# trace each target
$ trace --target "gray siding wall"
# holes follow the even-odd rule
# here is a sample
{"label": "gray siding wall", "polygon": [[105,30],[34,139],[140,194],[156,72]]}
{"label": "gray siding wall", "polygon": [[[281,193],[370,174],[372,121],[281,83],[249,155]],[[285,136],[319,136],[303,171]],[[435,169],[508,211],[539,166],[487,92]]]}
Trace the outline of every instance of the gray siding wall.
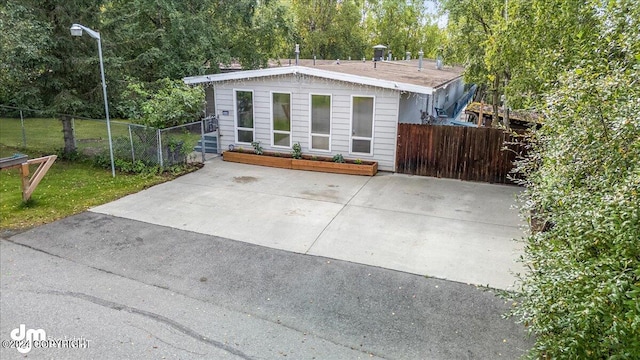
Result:
{"label": "gray siding wall", "polygon": [[[260,142],[265,150],[290,153],[291,149],[278,148],[271,147],[271,92],[282,92],[291,93],[291,118],[292,144],[300,142],[303,154],[311,154],[321,156],[332,156],[340,153],[346,158],[378,161],[379,170],[395,171],[395,156],[400,92],[397,91],[307,76],[285,75],[279,76],[215,83],[215,106],[219,119],[220,142],[223,152],[231,143],[236,148],[252,149],[250,145],[235,143],[235,105],[233,101],[235,90],[253,90],[255,140]],[[373,155],[350,154],[351,96],[374,96],[374,125]],[[310,108],[310,94],[324,94],[332,96],[331,152],[309,151]]]}
{"label": "gray siding wall", "polygon": [[429,111],[428,102],[430,95],[413,93],[403,93],[400,95],[399,118],[399,122],[403,123],[422,124],[421,111]]}
{"label": "gray siding wall", "polygon": [[[460,97],[464,95],[464,82],[462,78],[460,78],[455,80],[449,84],[444,88],[439,88],[435,90],[434,96],[435,102],[434,107],[441,108],[446,110],[450,108]],[[435,117],[435,110],[433,114]]]}

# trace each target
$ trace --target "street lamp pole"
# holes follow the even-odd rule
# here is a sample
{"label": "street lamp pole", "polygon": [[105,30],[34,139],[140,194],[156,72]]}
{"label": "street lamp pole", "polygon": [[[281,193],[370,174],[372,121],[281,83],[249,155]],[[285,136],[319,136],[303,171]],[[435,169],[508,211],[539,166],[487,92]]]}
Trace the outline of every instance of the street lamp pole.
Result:
{"label": "street lamp pole", "polygon": [[107,127],[109,146],[112,176],[115,177],[115,169],[113,149],[108,103],[103,61],[101,41],[101,37],[99,33],[91,29],[76,23],[71,26],[70,30],[73,37],[74,36],[82,36],[83,30],[93,38],[97,40],[98,44],[99,61],[100,65],[101,77],[103,92],[104,104],[106,117]]}

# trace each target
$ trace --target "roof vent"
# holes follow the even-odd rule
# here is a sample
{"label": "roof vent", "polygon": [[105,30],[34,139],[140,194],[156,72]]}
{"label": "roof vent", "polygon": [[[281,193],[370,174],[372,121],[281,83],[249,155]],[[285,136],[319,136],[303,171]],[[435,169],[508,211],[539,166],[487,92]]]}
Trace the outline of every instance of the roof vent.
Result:
{"label": "roof vent", "polygon": [[374,51],[374,61],[383,61],[384,59],[384,50],[388,48],[387,47],[383,45],[377,45],[373,47]]}

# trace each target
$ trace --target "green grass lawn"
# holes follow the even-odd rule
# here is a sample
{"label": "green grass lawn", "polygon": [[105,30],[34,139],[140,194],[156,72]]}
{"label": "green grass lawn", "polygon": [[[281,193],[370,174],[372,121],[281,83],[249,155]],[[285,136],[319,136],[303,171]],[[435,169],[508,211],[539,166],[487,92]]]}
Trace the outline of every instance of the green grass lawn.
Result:
{"label": "green grass lawn", "polygon": [[[53,118],[30,118],[24,120],[26,146],[24,146],[22,127],[20,119],[8,118],[0,118],[0,144],[17,149],[27,149],[38,156],[53,154],[64,147],[61,121]],[[108,154],[109,144],[106,123],[102,121],[90,120],[74,120],[75,138],[78,152],[91,157],[102,154]],[[142,130],[143,137],[140,132],[141,128],[135,127],[133,133],[133,139],[136,159],[150,162],[157,161],[157,153],[155,149],[157,139],[155,129]],[[115,120],[110,123],[115,157],[128,161],[132,161],[131,139],[129,135],[129,123],[119,120]],[[180,141],[184,143],[185,148],[193,148],[200,138],[200,128],[198,124],[189,131],[185,129],[174,129],[163,132],[162,143],[165,149],[170,141]]]}
{"label": "green grass lawn", "polygon": [[[28,203],[22,203],[21,181],[19,169],[4,170],[0,171],[0,230],[10,230],[23,229],[46,223],[87,210],[88,208],[108,202],[173,178],[167,175],[137,175],[118,173],[113,179],[110,169],[98,168],[87,162],[68,162],[57,160],[36,189]],[[0,144],[0,157],[6,157],[18,152],[24,152]],[[30,153],[31,157],[39,156],[39,153]],[[36,167],[32,166],[31,172],[35,171]]]}
{"label": "green grass lawn", "polygon": [[[20,119],[8,118],[0,118],[0,144],[16,148],[25,148],[44,153],[52,153],[64,146],[61,121],[53,118],[29,118],[24,120],[26,147],[24,147],[22,128]],[[74,120],[74,125],[77,147],[80,152],[96,153],[103,149],[108,149],[108,140],[106,123],[102,121],[90,120]],[[119,121],[111,121],[112,138],[128,136],[128,128],[127,123]]]}

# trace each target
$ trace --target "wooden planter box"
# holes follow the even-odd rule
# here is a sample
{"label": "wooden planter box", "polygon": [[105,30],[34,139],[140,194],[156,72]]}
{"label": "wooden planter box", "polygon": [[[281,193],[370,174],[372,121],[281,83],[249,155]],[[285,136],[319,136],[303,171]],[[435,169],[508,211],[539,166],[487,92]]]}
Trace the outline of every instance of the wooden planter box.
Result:
{"label": "wooden planter box", "polygon": [[294,159],[286,157],[279,157],[266,153],[262,155],[258,155],[250,153],[244,153],[233,151],[226,151],[222,154],[224,161],[234,162],[247,164],[281,168],[322,172],[357,175],[374,176],[377,172],[377,162],[366,161],[361,164],[349,163],[338,163],[334,162],[329,158],[324,158],[316,160],[304,159]]}
{"label": "wooden planter box", "polygon": [[259,155],[248,153],[242,153],[233,151],[226,151],[222,154],[224,161],[228,161],[247,164],[257,165],[280,168],[290,169],[293,168],[291,164],[292,160],[291,158],[270,156],[268,155]]}
{"label": "wooden planter box", "polygon": [[361,164],[347,163],[338,163],[329,161],[298,159],[292,159],[292,169],[302,170],[324,172],[355,175],[374,176],[377,172],[377,162],[369,162]]}

